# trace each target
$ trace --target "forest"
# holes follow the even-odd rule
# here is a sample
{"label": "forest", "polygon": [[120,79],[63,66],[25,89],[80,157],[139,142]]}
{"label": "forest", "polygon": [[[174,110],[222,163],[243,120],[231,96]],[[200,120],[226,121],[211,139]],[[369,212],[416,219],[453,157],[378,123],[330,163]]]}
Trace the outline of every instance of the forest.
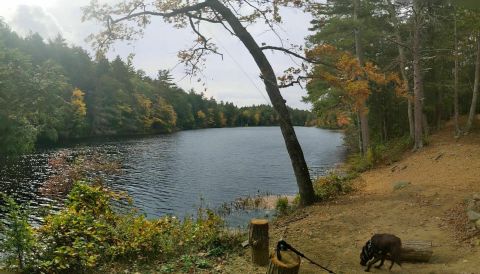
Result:
{"label": "forest", "polygon": [[[176,85],[167,70],[159,70],[156,78],[148,77],[144,71],[135,69],[130,58],[123,60],[118,56],[112,61],[100,54],[93,59],[85,49],[70,45],[60,36],[46,42],[39,34],[33,33],[23,38],[11,30],[7,24],[2,22],[0,26],[0,155],[16,155],[32,151],[37,144],[55,144],[62,141],[89,137],[120,136],[165,133],[188,129],[253,126],[269,126],[278,125],[278,116],[270,105],[262,105],[247,107],[238,107],[228,102],[218,102],[213,98],[207,98],[204,93],[198,93],[193,90],[185,91]],[[304,126],[312,119],[312,114],[307,110],[290,109],[293,125]]]}
{"label": "forest", "polygon": [[[478,91],[480,67],[480,11],[474,1],[438,1],[330,0],[325,3],[315,4],[311,8],[314,18],[310,29],[315,33],[308,37],[306,55],[315,65],[306,75],[291,74],[283,77],[284,81],[308,80],[308,94],[303,100],[312,103],[320,126],[345,128],[347,133],[346,140],[350,149],[366,154],[368,150],[402,137],[410,138],[415,149],[421,148],[428,140],[429,133],[440,128],[449,120],[453,120],[455,127],[452,137],[458,137],[470,131],[478,107]],[[468,115],[466,122],[458,117]]]}

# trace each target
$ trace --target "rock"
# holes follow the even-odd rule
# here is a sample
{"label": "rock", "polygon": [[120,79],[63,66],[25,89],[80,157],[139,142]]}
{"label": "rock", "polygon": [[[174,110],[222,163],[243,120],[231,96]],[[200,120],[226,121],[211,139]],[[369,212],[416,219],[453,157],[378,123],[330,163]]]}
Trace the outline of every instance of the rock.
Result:
{"label": "rock", "polygon": [[476,227],[479,231],[480,229],[480,219],[476,221],[475,224]]}
{"label": "rock", "polygon": [[474,193],[472,197],[474,199],[472,200],[480,201],[480,193]]}
{"label": "rock", "polygon": [[407,181],[398,181],[393,184],[393,190],[397,190],[402,189],[410,185],[411,183]]}
{"label": "rock", "polygon": [[467,199],[469,200],[466,200],[467,208],[466,206],[467,210],[467,211],[474,210],[476,206],[475,200]]}
{"label": "rock", "polygon": [[467,213],[468,219],[471,221],[475,221],[480,220],[480,213],[477,212],[472,210],[468,210]]}

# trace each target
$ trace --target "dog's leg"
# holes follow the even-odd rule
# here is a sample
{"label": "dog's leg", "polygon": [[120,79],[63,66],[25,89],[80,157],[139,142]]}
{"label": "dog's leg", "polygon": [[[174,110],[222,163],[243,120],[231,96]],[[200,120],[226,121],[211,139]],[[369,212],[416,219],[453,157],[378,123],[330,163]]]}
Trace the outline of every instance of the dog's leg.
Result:
{"label": "dog's leg", "polygon": [[381,257],[381,261],[379,265],[378,265],[374,267],[378,269],[382,267],[386,258],[387,257],[383,256]]}
{"label": "dog's leg", "polygon": [[375,257],[372,261],[367,264],[367,269],[365,269],[365,272],[369,272],[372,265],[379,261],[380,259],[380,257]]}
{"label": "dog's leg", "polygon": [[392,259],[391,262],[391,266],[390,264],[389,270],[391,270],[395,262],[396,261]]}
{"label": "dog's leg", "polygon": [[400,266],[401,266],[400,258],[400,254],[399,250],[394,250],[396,251],[392,252],[392,255],[390,259],[391,261],[391,265],[389,269],[390,270],[391,270],[395,262],[396,263]]}

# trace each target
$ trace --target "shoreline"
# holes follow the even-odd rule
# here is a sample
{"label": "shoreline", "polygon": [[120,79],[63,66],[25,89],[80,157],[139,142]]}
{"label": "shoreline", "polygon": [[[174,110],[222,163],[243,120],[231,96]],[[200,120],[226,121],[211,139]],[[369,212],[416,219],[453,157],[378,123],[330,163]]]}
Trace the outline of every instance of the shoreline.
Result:
{"label": "shoreline", "polygon": [[[170,132],[148,133],[119,134],[109,135],[99,135],[76,138],[66,139],[60,139],[55,143],[50,144],[46,143],[41,143],[35,144],[35,148],[33,153],[45,150],[53,149],[58,148],[65,148],[74,146],[79,144],[86,143],[86,144],[93,143],[101,143],[104,141],[108,142],[111,141],[119,141],[130,140],[140,138],[154,138],[158,136],[166,136],[175,134],[181,132],[204,130],[215,129],[227,129],[250,128],[268,128],[279,127],[279,125],[263,126],[247,126],[225,127],[196,128],[188,129],[177,129]],[[297,125],[293,125],[294,128],[298,127],[307,128],[314,128],[336,132],[343,132],[339,130],[323,128],[313,126]]]}

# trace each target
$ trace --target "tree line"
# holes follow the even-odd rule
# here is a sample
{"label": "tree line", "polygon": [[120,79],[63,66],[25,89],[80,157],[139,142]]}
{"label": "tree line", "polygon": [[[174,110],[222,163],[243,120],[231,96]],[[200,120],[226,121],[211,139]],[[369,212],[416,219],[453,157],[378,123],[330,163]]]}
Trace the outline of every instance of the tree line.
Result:
{"label": "tree line", "polygon": [[[399,137],[409,136],[415,149],[421,148],[432,130],[438,129],[448,121],[453,120],[456,129],[451,135],[458,137],[471,131],[478,105],[478,94],[480,65],[480,11],[474,3],[469,5],[469,1],[429,0],[396,1],[392,0],[330,0],[312,6],[311,10],[314,15],[311,28],[315,33],[308,38],[306,54],[315,64],[309,74],[303,77],[308,80],[308,94],[304,99],[314,105],[313,110],[317,115],[317,123],[322,126],[346,128],[346,141],[352,150],[361,152],[365,155],[369,149]],[[469,116],[464,124],[459,122],[459,115]],[[294,74],[285,79],[296,79]]]}
{"label": "tree line", "polygon": [[[159,70],[157,77],[149,77],[144,71],[135,69],[130,58],[123,60],[118,56],[111,61],[101,54],[93,58],[82,48],[68,45],[61,36],[46,42],[39,34],[31,34],[23,38],[18,35],[2,22],[0,26],[0,154],[8,155],[25,153],[33,150],[37,143],[56,143],[60,141],[97,136],[128,135],[166,133],[179,130],[221,127],[252,126],[269,126],[278,125],[279,117],[270,105],[262,105],[240,108],[229,102],[217,101],[193,90],[187,92],[175,85],[168,70]],[[293,125],[305,126],[311,118],[311,112],[289,108]]]}

